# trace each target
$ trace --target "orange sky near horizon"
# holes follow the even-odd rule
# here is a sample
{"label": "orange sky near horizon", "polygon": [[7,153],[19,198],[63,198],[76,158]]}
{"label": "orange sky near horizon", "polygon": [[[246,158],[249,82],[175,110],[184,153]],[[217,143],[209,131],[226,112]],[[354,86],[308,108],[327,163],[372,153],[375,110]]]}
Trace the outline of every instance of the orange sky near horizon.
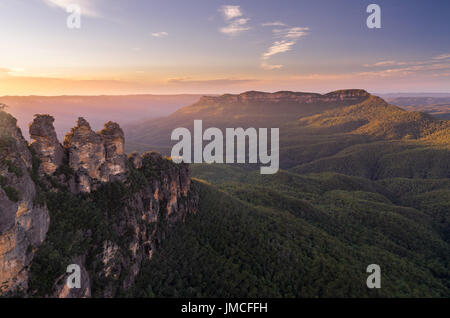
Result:
{"label": "orange sky near horizon", "polygon": [[[161,80],[149,79],[145,77],[127,78],[123,79],[119,78],[82,79],[77,76],[73,78],[39,77],[10,75],[0,76],[0,96],[20,96],[37,95],[48,96],[71,95],[117,95],[140,94],[213,94],[236,93],[252,90],[256,90],[272,92],[281,90],[304,91],[323,93],[346,88],[359,88],[378,93],[393,92],[413,92],[411,88],[419,84],[422,92],[446,92],[440,77],[436,76],[422,77],[416,77],[412,74],[404,74],[354,73],[352,74],[317,74],[271,78],[262,78],[246,76],[231,78],[197,79],[189,78],[178,78],[172,79],[162,78]],[[384,89],[389,82],[393,82],[394,91]]]}
{"label": "orange sky near horizon", "polygon": [[76,0],[82,10],[80,29],[68,29],[66,21],[69,15],[65,9],[72,0],[43,0],[27,1],[1,0],[0,5],[0,22],[9,27],[0,28],[0,96],[13,95],[25,96],[161,94],[210,94],[239,93],[251,90],[274,92],[284,90],[324,93],[340,89],[359,88],[375,93],[404,92],[437,92],[450,93],[450,47],[448,25],[448,17],[442,14],[445,10],[424,1],[410,1],[407,7],[398,7],[390,1],[379,0],[383,14],[383,28],[370,31],[366,25],[366,5],[360,1],[348,1],[348,7],[333,0],[311,1],[288,1],[282,7],[275,1],[247,1],[237,5],[206,0],[141,1],[137,0]]}

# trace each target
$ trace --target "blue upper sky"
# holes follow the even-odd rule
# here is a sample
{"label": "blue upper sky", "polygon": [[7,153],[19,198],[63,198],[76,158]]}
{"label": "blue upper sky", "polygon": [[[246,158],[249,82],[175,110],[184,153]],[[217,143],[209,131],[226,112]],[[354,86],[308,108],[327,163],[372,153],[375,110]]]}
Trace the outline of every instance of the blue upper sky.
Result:
{"label": "blue upper sky", "polygon": [[[417,0],[307,0],[256,0],[234,1],[194,0],[147,1],[142,0],[1,0],[0,5],[1,36],[0,62],[0,94],[40,94],[55,95],[69,93],[89,94],[110,93],[169,93],[182,92],[213,93],[238,92],[251,89],[268,90],[326,91],[347,87],[364,88],[375,92],[450,91],[450,0],[423,1]],[[68,4],[78,4],[82,10],[81,29],[68,29],[66,23],[69,14],[66,10]],[[368,29],[366,7],[374,2],[381,7],[381,29]]]}

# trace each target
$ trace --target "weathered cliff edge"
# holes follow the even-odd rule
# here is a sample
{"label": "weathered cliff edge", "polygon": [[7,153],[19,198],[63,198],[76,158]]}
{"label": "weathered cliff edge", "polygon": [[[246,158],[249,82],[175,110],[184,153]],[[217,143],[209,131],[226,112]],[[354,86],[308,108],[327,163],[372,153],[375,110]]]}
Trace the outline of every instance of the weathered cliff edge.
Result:
{"label": "weathered cliff edge", "polygon": [[285,103],[308,104],[333,103],[339,105],[340,102],[359,102],[369,97],[370,95],[367,91],[359,89],[348,89],[335,91],[325,94],[310,93],[283,91],[272,93],[261,92],[255,91],[251,91],[239,94],[226,94],[219,96],[204,96],[196,103],[193,105],[218,105],[226,105],[238,103],[242,105],[251,104],[255,104],[259,105],[264,104],[271,104],[269,105]]}
{"label": "weathered cliff edge", "polygon": [[[0,294],[21,290],[31,296],[66,297],[114,297],[132,287],[143,262],[150,259],[172,224],[183,221],[188,213],[196,213],[198,196],[190,191],[190,168],[184,164],[177,165],[155,153],[138,154],[133,152],[128,158],[124,152],[124,133],[117,123],[108,122],[100,132],[94,132],[86,120],[79,118],[77,124],[66,136],[62,145],[58,140],[53,125],[54,118],[48,115],[36,115],[30,126],[31,145],[27,145],[13,117],[1,111],[0,132],[3,140],[8,140],[6,150],[2,152],[2,161],[0,167],[2,186],[0,190],[0,281],[1,285]],[[114,234],[112,239],[107,238],[100,240],[95,228],[79,229],[81,236],[89,238],[89,249],[71,256],[70,263],[81,266],[81,288],[69,289],[66,284],[67,275],[64,271],[55,276],[52,290],[45,293],[29,288],[29,272],[33,257],[44,240],[52,220],[52,205],[47,208],[45,193],[70,193],[88,200],[108,184],[119,184],[127,193],[112,212],[104,211],[104,225]],[[10,171],[11,163],[20,168],[22,174],[17,175]]]}
{"label": "weathered cliff edge", "polygon": [[20,130],[16,125],[16,120],[10,115],[0,110],[0,295],[11,291],[26,290],[28,279],[28,270],[34,254],[45,238],[49,225],[49,217],[46,205],[38,202],[36,187],[31,177],[31,173],[33,166],[33,160],[27,144]]}

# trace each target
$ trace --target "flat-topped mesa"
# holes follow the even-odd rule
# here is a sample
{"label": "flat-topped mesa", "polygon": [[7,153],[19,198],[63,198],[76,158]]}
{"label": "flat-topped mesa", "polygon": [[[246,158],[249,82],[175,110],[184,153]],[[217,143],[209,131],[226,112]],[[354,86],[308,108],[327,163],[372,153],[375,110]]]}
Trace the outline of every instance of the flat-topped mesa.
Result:
{"label": "flat-topped mesa", "polygon": [[53,174],[59,166],[63,164],[64,150],[58,140],[55,129],[53,125],[54,120],[53,116],[37,114],[32,122],[29,126],[29,132],[32,140],[31,147],[41,161],[40,170],[40,174]]}
{"label": "flat-topped mesa", "polygon": [[64,146],[68,154],[69,162],[69,167],[73,169],[77,178],[75,181],[77,188],[74,192],[91,192],[99,183],[124,179],[126,170],[126,156],[124,153],[124,134],[118,123],[108,122],[103,130],[98,133],[94,132],[87,121],[83,118],[79,118],[75,127],[66,136],[64,142]]}
{"label": "flat-topped mesa", "polygon": [[364,90],[360,89],[348,89],[344,90],[339,90],[335,91],[325,94],[325,96],[333,98],[337,98],[343,101],[344,100],[357,100],[361,98],[367,98],[371,96],[371,94]]}
{"label": "flat-topped mesa", "polygon": [[245,92],[237,95],[231,94],[227,94],[219,96],[205,96],[201,97],[198,103],[203,104],[219,103],[223,104],[242,103],[285,103],[287,102],[292,103],[307,104],[318,103],[341,102],[361,101],[369,97],[371,95],[364,90],[358,89],[349,89],[347,90],[341,90],[328,93],[324,95],[315,93],[283,91],[272,93],[253,91]]}

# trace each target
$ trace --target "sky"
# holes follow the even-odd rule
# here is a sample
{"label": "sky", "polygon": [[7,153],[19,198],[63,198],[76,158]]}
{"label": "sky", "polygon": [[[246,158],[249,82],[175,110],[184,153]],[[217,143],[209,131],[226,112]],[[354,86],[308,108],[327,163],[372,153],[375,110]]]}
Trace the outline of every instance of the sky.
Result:
{"label": "sky", "polygon": [[[173,94],[186,93],[207,94],[238,93],[249,90],[272,91],[286,90],[318,92],[322,93],[345,88],[360,88],[379,93],[400,92],[450,92],[450,0],[392,0],[255,0],[231,1],[197,0],[0,0],[0,95],[89,95],[112,94]],[[381,7],[381,29],[369,29],[366,24],[367,16],[366,8],[373,2]],[[72,4],[81,7],[80,29],[67,27],[67,7]]]}

